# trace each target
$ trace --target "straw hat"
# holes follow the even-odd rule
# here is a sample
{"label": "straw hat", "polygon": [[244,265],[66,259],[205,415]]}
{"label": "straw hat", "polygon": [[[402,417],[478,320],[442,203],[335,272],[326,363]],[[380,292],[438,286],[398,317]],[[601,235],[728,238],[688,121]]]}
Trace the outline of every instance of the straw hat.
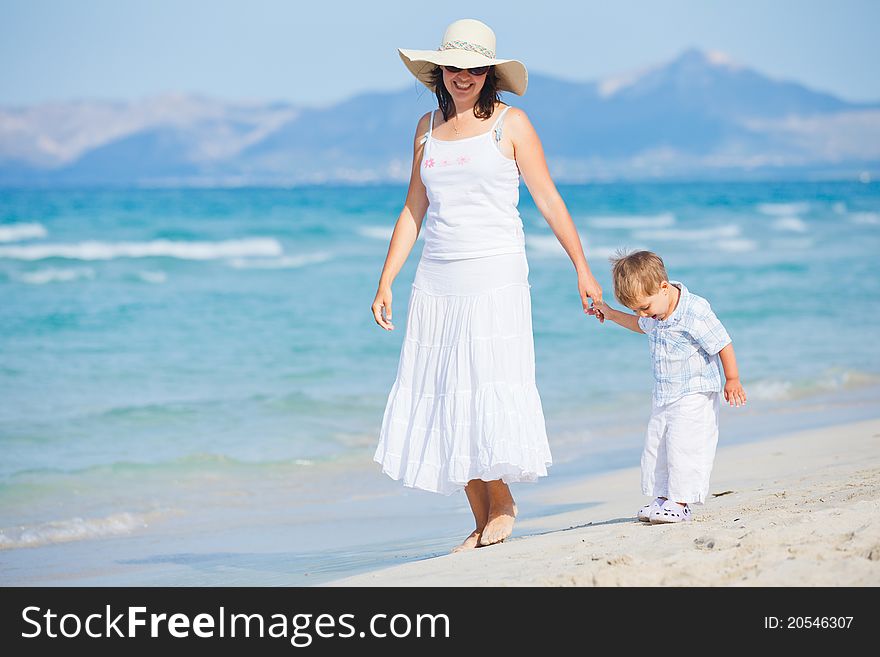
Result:
{"label": "straw hat", "polygon": [[499,90],[512,92],[520,96],[525,93],[528,82],[527,70],[523,63],[517,60],[497,59],[495,51],[496,43],[495,35],[491,28],[478,20],[470,19],[462,19],[454,22],[447,27],[440,47],[436,50],[420,50],[398,49],[401,58],[410,72],[429,89],[434,90],[431,75],[435,65],[444,66],[448,65],[463,68],[473,68],[492,65],[495,69]]}

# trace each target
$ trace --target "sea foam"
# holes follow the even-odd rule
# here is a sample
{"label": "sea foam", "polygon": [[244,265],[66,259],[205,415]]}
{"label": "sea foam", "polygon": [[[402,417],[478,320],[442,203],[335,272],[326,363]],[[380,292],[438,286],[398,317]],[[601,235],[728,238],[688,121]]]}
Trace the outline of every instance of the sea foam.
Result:
{"label": "sea foam", "polygon": [[635,233],[635,237],[644,240],[673,241],[706,241],[737,238],[740,234],[740,228],[736,225],[728,225],[710,228],[689,230],[676,229],[645,231],[639,231]]}
{"label": "sea foam", "polygon": [[731,253],[740,253],[754,251],[757,249],[757,242],[746,239],[723,239],[716,242],[716,246],[719,250]]}
{"label": "sea foam", "polygon": [[47,234],[47,230],[42,224],[36,223],[17,223],[11,224],[0,225],[0,242],[13,242],[22,240],[44,238]]}
{"label": "sea foam", "polygon": [[56,268],[51,267],[22,273],[12,275],[15,279],[28,284],[40,285],[55,282],[69,282],[84,279],[90,280],[95,278],[95,271],[90,268]]}
{"label": "sea foam", "polygon": [[659,228],[668,228],[676,223],[676,216],[672,213],[661,213],[654,215],[632,215],[598,216],[588,217],[587,222],[591,227],[603,229],[622,229]]}
{"label": "sea foam", "polygon": [[769,251],[803,250],[813,248],[816,241],[808,237],[791,237],[793,238],[781,239],[774,239],[769,242]]}
{"label": "sea foam", "polygon": [[157,284],[165,283],[167,280],[167,274],[162,270],[156,271],[147,270],[138,272],[138,277],[142,280],[146,282]]}
{"label": "sea foam", "polygon": [[790,216],[781,216],[771,224],[774,229],[782,231],[799,232],[807,232],[807,226],[803,220],[796,216],[792,215]]}
{"label": "sea foam", "polygon": [[878,384],[878,376],[872,373],[854,370],[827,370],[819,376],[797,381],[766,379],[755,381],[748,384],[747,394],[750,400],[773,401],[785,401],[805,398],[818,393],[830,392],[842,389],[849,389]]}
{"label": "sea foam", "polygon": [[781,203],[760,203],[757,207],[761,213],[773,216],[785,216],[801,214],[805,213],[809,211],[809,202],[803,202]]}
{"label": "sea foam", "polygon": [[328,252],[317,252],[315,253],[298,255],[296,256],[285,256],[277,258],[263,258],[257,259],[235,258],[228,261],[229,265],[237,269],[290,269],[299,268],[311,264],[315,264],[328,261],[332,259],[332,254]]}
{"label": "sea foam", "polygon": [[[526,246],[529,253],[534,257],[538,258],[552,256],[559,256],[568,257],[565,251],[557,239],[554,235],[535,235],[531,234],[526,236]],[[616,247],[591,244],[585,249],[585,255],[593,262],[598,259],[605,260],[615,255],[619,249]]]}
{"label": "sea foam", "polygon": [[74,243],[62,243],[30,245],[0,246],[0,257],[24,260],[36,260],[55,257],[84,260],[109,260],[117,258],[170,257],[188,260],[206,260],[250,256],[271,257],[283,255],[283,248],[275,238],[248,238],[211,242],[157,240],[146,242],[111,242],[89,241]]}
{"label": "sea foam", "polygon": [[150,522],[166,514],[158,511],[144,513],[122,512],[99,518],[85,518],[78,517],[62,520],[10,527],[0,529],[0,550],[31,547],[64,542],[127,535],[138,529],[147,527]]}
{"label": "sea foam", "polygon": [[554,235],[528,235],[526,238],[526,246],[529,251],[538,256],[549,256],[564,255],[565,252],[558,240]]}
{"label": "sea foam", "polygon": [[388,226],[364,225],[357,228],[357,233],[364,237],[385,241],[390,240],[393,233],[394,227],[392,226]]}
{"label": "sea foam", "polygon": [[874,212],[855,212],[850,215],[850,219],[853,223],[865,225],[876,225],[880,224],[880,213]]}

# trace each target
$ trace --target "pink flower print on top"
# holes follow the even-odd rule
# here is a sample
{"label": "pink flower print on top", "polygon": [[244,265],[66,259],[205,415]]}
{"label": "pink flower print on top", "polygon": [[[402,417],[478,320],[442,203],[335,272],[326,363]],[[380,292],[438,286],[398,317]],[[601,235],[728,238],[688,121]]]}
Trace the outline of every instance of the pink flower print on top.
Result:
{"label": "pink flower print on top", "polygon": [[435,160],[432,158],[427,159],[424,164],[425,168],[444,167],[452,166],[456,164],[463,165],[471,161],[471,158],[467,156],[459,156],[454,160],[443,159],[441,160]]}

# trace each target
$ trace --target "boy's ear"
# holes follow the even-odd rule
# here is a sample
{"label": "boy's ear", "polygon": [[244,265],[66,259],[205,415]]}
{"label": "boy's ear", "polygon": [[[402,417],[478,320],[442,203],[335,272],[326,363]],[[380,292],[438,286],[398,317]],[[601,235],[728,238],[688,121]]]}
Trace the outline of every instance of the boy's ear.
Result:
{"label": "boy's ear", "polygon": [[660,287],[660,291],[664,291],[668,290],[669,286],[670,285],[668,281],[665,280],[661,282]]}

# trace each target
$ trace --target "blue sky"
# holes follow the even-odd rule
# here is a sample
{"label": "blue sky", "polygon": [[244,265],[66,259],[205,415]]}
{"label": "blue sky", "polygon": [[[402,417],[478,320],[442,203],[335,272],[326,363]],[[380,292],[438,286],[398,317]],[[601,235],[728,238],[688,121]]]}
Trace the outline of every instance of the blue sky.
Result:
{"label": "blue sky", "polygon": [[448,23],[463,16],[480,19],[492,26],[498,36],[498,56],[523,60],[530,70],[572,80],[593,80],[662,63],[689,47],[724,51],[736,61],[775,77],[791,79],[850,100],[880,100],[877,31],[880,20],[880,0],[630,0],[618,2],[536,0],[489,3],[445,1],[432,11],[425,2],[383,0],[304,2],[273,0],[0,0],[0,104],[11,105],[69,99],[134,99],[170,92],[186,92],[233,100],[278,100],[311,105],[330,104],[362,91],[399,89],[412,82],[397,55],[396,48],[436,48]]}

